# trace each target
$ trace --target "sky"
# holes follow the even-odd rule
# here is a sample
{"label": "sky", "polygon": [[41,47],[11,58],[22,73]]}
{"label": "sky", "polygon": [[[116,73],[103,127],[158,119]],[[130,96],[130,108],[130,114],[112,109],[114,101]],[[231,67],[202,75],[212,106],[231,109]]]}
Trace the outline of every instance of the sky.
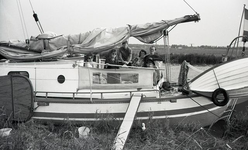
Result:
{"label": "sky", "polygon": [[[53,32],[66,35],[86,32],[98,28],[110,28],[121,27],[130,24],[141,24],[163,20],[170,20],[188,15],[192,15],[196,13],[182,0],[0,0],[0,40],[9,40],[18,39],[22,40],[31,36],[37,36],[39,32],[37,25],[32,17],[33,13],[33,9],[37,13],[41,24],[45,31]],[[244,5],[245,3],[248,10],[248,0],[186,0],[196,12],[200,14],[201,21],[197,22],[184,23],[176,26],[169,34],[169,44],[201,46],[201,45],[218,46],[227,46],[238,34],[241,17]],[[23,14],[25,22],[25,26],[22,28],[19,14]],[[130,39],[130,43],[136,43],[140,44],[142,43],[135,39]],[[22,13],[19,13],[17,5],[21,3]],[[23,28],[27,30],[27,36],[23,32]],[[157,43],[159,44],[163,44],[163,39]],[[31,8],[30,1],[32,5]]]}

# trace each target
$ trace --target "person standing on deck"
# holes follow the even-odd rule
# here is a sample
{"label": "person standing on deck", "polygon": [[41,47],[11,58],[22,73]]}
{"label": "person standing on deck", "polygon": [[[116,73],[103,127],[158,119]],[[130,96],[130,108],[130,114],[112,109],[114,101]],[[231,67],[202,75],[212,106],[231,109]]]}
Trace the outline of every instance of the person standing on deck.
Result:
{"label": "person standing on deck", "polygon": [[158,70],[156,70],[157,81],[159,82],[163,77],[163,74],[161,70],[158,69],[161,67],[162,60],[158,55],[156,52],[156,48],[153,44],[150,48],[150,54],[146,56],[149,58],[154,62],[155,66]]}
{"label": "person standing on deck", "polygon": [[149,53],[150,59],[151,57],[153,61],[161,61],[160,57],[156,54],[156,47],[155,46],[151,46],[150,49],[150,55]]}
{"label": "person standing on deck", "polygon": [[118,57],[118,59],[121,65],[131,65],[132,55],[132,50],[129,46],[128,48],[128,43],[129,42],[125,41],[121,44],[123,45],[119,48]]}
{"label": "person standing on deck", "polygon": [[[144,58],[144,67],[152,68],[157,69],[157,68],[152,58],[148,55]],[[159,80],[159,74],[157,73],[159,73],[156,69],[153,73],[153,84],[154,86],[157,85],[157,84]]]}

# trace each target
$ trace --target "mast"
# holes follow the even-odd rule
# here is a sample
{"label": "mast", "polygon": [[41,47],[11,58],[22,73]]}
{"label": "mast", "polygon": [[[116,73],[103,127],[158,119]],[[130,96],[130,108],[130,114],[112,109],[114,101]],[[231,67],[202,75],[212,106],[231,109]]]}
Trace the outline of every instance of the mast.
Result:
{"label": "mast", "polygon": [[[240,23],[238,34],[238,37],[240,36],[240,34],[242,23],[244,17],[245,7],[247,5],[244,4],[242,13]],[[234,44],[234,48],[237,43],[237,47],[236,45],[237,48],[236,53],[236,59],[238,56],[238,52],[239,42],[239,38],[236,40],[238,41]]]}
{"label": "mast", "polygon": [[165,56],[165,73],[164,73],[166,76],[166,81],[170,83],[171,81],[171,72],[170,57],[170,53],[169,40],[168,31],[166,30],[164,30],[163,33],[164,36],[163,37],[164,42]]}

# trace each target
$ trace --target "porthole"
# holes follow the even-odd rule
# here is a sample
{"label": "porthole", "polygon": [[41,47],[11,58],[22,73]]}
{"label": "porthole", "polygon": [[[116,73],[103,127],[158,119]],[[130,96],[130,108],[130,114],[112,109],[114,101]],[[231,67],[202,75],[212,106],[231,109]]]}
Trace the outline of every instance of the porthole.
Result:
{"label": "porthole", "polygon": [[63,75],[59,75],[57,79],[57,81],[61,84],[65,82],[65,77]]}

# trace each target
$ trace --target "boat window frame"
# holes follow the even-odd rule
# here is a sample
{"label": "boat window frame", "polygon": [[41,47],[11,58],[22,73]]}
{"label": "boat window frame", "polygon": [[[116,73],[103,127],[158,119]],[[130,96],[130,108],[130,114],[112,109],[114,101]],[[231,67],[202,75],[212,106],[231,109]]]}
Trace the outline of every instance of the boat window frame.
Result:
{"label": "boat window frame", "polygon": [[29,78],[29,73],[26,71],[12,71],[8,72],[8,75],[12,75],[16,74],[25,76],[25,77]]}

